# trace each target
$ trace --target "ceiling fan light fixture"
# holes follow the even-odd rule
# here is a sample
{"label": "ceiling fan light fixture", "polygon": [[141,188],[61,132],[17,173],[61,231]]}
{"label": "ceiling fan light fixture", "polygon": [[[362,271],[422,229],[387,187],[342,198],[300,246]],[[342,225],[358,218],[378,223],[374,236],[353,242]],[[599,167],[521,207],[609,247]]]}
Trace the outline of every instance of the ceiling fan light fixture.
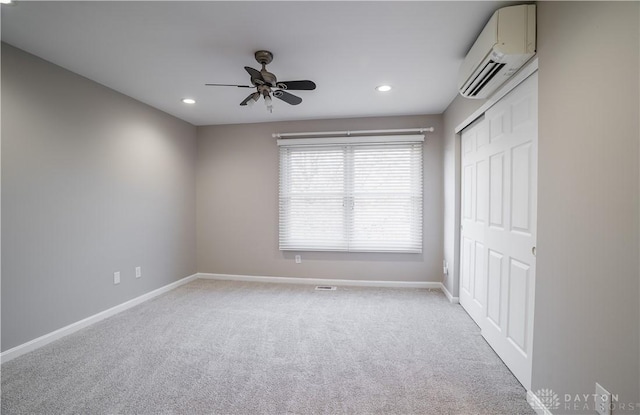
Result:
{"label": "ceiling fan light fixture", "polygon": [[255,102],[256,102],[259,100],[260,94],[259,92],[256,92],[252,94],[250,99],[247,101],[247,105],[249,106],[253,106]]}
{"label": "ceiling fan light fixture", "polygon": [[377,86],[375,89],[380,92],[387,92],[391,90],[393,88],[389,85],[379,85],[381,86]]}
{"label": "ceiling fan light fixture", "polygon": [[197,102],[193,99],[191,98],[184,98],[180,101],[183,102],[185,104],[193,105]]}
{"label": "ceiling fan light fixture", "polygon": [[266,93],[264,99],[267,109],[268,112],[271,113],[273,108],[272,105],[272,98],[267,94]]}

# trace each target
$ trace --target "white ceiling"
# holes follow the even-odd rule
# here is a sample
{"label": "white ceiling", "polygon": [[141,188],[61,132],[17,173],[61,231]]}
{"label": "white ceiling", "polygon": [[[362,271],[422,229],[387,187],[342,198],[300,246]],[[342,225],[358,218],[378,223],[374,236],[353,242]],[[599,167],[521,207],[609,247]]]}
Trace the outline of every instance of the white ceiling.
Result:
{"label": "white ceiling", "polygon": [[[54,1],[34,2],[21,1],[11,6],[2,6],[2,40],[111,88],[196,125],[262,122],[267,121],[442,113],[455,96],[458,68],[469,48],[494,10],[509,3],[496,1],[448,2],[290,2],[208,2],[155,1],[133,2]],[[276,98],[273,113],[269,115],[261,101],[251,108],[238,105],[252,90],[232,87],[206,87],[205,83],[250,84],[243,66],[259,67],[252,54],[261,48],[272,51],[275,59],[267,68],[281,80],[311,79],[317,83],[317,90],[293,92],[304,100],[300,106],[290,106]],[[394,90],[385,94],[373,90],[379,84],[391,84]],[[190,106],[181,103],[183,97],[196,98],[198,104]]]}

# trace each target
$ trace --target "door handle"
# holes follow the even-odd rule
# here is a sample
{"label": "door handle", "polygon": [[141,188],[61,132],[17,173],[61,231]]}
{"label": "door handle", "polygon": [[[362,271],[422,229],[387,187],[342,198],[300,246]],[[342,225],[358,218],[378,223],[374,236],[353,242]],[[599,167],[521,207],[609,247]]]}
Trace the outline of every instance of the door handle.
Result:
{"label": "door handle", "polygon": [[531,250],[533,256],[535,257],[536,255],[536,248],[534,245]]}

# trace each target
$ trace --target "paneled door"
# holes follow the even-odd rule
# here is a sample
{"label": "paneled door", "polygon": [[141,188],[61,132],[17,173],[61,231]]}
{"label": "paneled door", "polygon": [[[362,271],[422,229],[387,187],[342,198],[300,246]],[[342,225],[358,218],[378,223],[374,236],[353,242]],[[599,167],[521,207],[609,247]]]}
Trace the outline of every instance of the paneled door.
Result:
{"label": "paneled door", "polygon": [[488,160],[489,128],[483,117],[463,131],[461,138],[462,168],[461,246],[460,298],[461,304],[470,315],[479,325],[486,314],[487,287],[486,252],[486,229],[489,217],[488,205],[489,199],[489,164]]}
{"label": "paneled door", "polygon": [[461,136],[461,212],[460,303],[480,327],[483,336],[523,385],[529,390],[531,381],[531,362],[533,338],[533,309],[534,305],[537,185],[537,74],[536,72],[488,110],[483,117],[465,129]]}

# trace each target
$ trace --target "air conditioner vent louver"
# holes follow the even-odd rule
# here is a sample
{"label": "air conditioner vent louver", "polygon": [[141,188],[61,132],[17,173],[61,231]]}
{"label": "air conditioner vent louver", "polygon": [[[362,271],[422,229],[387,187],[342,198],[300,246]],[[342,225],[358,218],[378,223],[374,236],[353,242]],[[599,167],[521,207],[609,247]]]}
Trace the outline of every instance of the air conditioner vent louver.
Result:
{"label": "air conditioner vent louver", "polygon": [[482,90],[495,76],[505,65],[504,63],[499,63],[489,60],[489,61],[463,92],[464,96],[472,97],[476,97]]}
{"label": "air conditioner vent louver", "polygon": [[461,66],[458,83],[458,89],[461,95],[468,98],[487,98],[534,56],[536,49],[536,26],[535,5],[526,4],[501,8],[495,12],[470,49]]}

